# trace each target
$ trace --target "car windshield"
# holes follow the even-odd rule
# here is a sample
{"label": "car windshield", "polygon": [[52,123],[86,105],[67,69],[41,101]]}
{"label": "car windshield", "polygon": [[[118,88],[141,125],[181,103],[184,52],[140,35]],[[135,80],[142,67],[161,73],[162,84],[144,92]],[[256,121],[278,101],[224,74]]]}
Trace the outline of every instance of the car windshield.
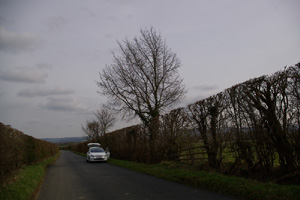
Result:
{"label": "car windshield", "polygon": [[90,152],[104,152],[103,148],[91,148]]}

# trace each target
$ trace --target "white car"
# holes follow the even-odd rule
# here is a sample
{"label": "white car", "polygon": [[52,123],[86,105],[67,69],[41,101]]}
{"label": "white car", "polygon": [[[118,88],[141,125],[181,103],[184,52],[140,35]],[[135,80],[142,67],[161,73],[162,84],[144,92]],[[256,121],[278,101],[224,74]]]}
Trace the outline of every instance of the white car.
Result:
{"label": "white car", "polygon": [[108,157],[109,159],[110,154],[108,150],[107,151],[103,151],[105,150],[99,146],[102,146],[98,143],[88,143],[89,149],[86,155],[86,160],[87,162],[100,161],[107,161]]}

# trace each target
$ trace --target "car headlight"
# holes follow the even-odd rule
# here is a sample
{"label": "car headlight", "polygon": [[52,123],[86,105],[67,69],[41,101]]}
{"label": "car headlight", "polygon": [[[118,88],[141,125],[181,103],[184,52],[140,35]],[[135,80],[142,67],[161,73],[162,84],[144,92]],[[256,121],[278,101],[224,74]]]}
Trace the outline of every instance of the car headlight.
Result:
{"label": "car headlight", "polygon": [[90,155],[90,157],[94,157],[94,155]]}

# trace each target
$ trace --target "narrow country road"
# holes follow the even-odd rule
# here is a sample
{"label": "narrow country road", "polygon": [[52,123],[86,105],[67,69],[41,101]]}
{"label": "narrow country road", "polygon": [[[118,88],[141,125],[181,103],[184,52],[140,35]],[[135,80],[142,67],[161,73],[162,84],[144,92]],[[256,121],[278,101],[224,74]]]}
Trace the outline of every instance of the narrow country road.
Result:
{"label": "narrow country road", "polygon": [[139,199],[143,200],[150,199],[199,199],[203,200],[207,199],[214,200],[229,200],[233,198],[226,197],[210,192],[200,190],[180,184],[146,175],[118,167],[105,163],[86,163],[85,158],[68,151],[62,151],[60,158],[53,164],[49,167],[43,184],[37,198],[39,200],[101,200],[105,199],[113,200],[118,199],[122,200],[127,199]]}

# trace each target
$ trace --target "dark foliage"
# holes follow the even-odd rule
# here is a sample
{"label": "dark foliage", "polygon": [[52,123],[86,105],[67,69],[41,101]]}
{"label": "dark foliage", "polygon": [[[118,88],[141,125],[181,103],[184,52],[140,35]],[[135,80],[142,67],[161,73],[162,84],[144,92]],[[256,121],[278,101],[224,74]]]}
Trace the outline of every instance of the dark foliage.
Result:
{"label": "dark foliage", "polygon": [[0,181],[0,187],[4,183],[5,179],[10,176],[11,173],[25,165],[33,164],[41,161],[54,155],[59,151],[58,146],[52,143],[34,138],[30,136],[23,134],[22,132],[12,128],[8,125],[4,125],[4,124],[0,122]]}
{"label": "dark foliage", "polygon": [[[227,173],[238,172],[243,175],[254,173],[264,179],[278,168],[280,175],[294,173],[300,170],[300,64],[279,71],[272,75],[259,77],[234,86],[220,93],[192,104],[185,108],[175,109],[159,118],[159,127],[156,126],[155,145],[148,144],[152,139],[148,129],[141,125],[126,128],[106,134],[98,140],[101,144],[110,148],[112,156],[116,158],[141,162],[159,162],[163,160],[182,160],[183,153],[189,152],[190,158],[184,160],[196,161],[195,155],[206,153],[201,161],[205,160],[205,164],[209,169]],[[155,146],[156,158],[150,160],[153,145]],[[81,143],[75,149],[87,151],[86,143],[83,148]],[[196,146],[201,146],[201,152],[194,153]],[[278,167],[274,164],[278,162]]]}

